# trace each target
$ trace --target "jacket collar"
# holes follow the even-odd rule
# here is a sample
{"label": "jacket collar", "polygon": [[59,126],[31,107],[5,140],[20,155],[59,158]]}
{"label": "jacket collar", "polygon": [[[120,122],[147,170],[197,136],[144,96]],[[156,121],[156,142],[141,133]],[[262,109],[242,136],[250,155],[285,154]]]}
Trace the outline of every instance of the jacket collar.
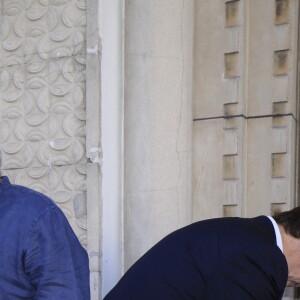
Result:
{"label": "jacket collar", "polygon": [[273,242],[276,243],[276,236],[274,228],[272,223],[270,219],[266,216],[257,216],[259,217],[252,218],[252,220],[259,224],[261,228],[261,231],[265,233],[266,235],[267,236],[272,239]]}

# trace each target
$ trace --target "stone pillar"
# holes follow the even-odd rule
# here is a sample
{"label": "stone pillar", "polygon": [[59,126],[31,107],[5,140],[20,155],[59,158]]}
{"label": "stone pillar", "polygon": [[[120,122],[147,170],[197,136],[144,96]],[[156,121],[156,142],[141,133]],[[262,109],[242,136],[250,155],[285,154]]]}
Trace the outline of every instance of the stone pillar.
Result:
{"label": "stone pillar", "polygon": [[101,259],[102,249],[102,226],[101,228],[103,206],[102,205],[102,173],[101,162],[102,156],[101,129],[101,94],[100,81],[101,59],[100,38],[98,22],[99,22],[98,15],[99,4],[98,0],[89,0],[87,3],[87,15],[86,60],[86,130],[86,155],[89,159],[87,166],[87,228],[88,234],[87,234],[90,274],[90,284],[91,300],[97,300],[101,299],[102,287],[102,263]]}
{"label": "stone pillar", "polygon": [[124,227],[124,263],[126,269],[147,250],[155,243],[168,233],[191,222],[191,128],[192,124],[191,109],[191,102],[194,0],[176,0],[172,1],[164,0],[149,1],[145,0],[126,0],[125,38],[125,146]]}

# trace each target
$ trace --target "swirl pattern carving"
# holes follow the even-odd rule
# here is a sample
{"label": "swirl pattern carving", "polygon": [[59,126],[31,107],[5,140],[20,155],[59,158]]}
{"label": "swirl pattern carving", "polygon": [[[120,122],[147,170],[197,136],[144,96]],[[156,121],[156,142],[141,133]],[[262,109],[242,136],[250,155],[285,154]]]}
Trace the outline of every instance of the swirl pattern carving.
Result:
{"label": "swirl pattern carving", "polygon": [[86,165],[87,161],[85,153],[86,122],[85,111],[85,81],[86,25],[86,0],[3,0],[0,22],[0,149],[2,156],[2,173],[9,175],[13,182],[30,187],[48,195],[62,208],[82,243],[86,245]]}

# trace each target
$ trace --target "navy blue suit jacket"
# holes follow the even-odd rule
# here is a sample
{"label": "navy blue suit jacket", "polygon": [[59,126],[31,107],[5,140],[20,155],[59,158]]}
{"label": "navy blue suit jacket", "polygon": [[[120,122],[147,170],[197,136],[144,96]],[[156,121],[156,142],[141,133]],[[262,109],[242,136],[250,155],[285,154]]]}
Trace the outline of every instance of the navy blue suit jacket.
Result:
{"label": "navy blue suit jacket", "polygon": [[250,299],[261,300],[281,299],[287,281],[288,269],[285,257],[277,246],[275,233],[272,224],[268,218],[264,216],[250,219],[236,218],[224,218],[201,221],[176,231],[164,238],[132,266],[110,293],[103,300],[194,300],[211,299],[246,300]]}

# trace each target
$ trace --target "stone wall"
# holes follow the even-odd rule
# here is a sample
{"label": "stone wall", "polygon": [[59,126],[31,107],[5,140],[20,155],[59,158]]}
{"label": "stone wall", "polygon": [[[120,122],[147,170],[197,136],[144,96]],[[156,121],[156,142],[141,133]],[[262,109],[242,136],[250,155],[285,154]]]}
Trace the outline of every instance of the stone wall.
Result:
{"label": "stone wall", "polygon": [[150,1],[146,0],[126,0],[125,17],[125,146],[124,219],[124,263],[126,269],[138,258],[155,243],[168,233],[191,222],[191,139],[192,117],[191,112],[193,29],[193,13],[194,5],[193,1],[173,0],[171,6],[169,0]]}
{"label": "stone wall", "polygon": [[194,220],[220,216],[253,216],[261,214],[269,214],[276,209],[289,209],[295,205],[296,131],[297,112],[296,107],[297,54],[298,50],[297,40],[298,28],[298,1],[196,1],[194,92],[194,165]]}

